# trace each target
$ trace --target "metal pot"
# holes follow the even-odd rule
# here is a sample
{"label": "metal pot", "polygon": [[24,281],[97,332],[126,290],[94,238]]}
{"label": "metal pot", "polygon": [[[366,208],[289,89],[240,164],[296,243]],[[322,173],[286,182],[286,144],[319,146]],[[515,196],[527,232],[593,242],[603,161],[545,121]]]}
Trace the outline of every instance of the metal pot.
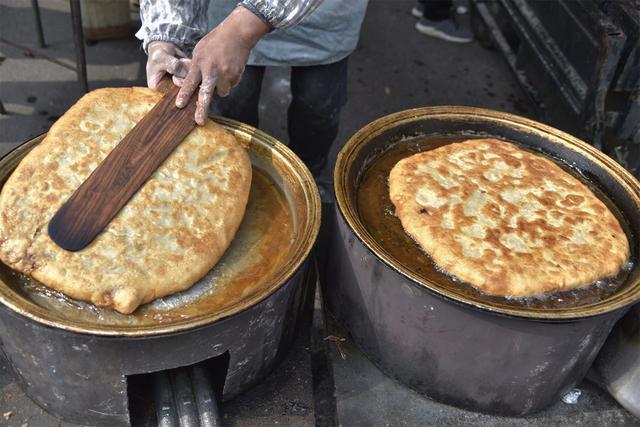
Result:
{"label": "metal pot", "polygon": [[[409,110],[387,116],[370,123],[355,134],[340,152],[334,173],[336,201],[335,226],[324,293],[330,310],[349,331],[358,345],[381,370],[428,397],[463,408],[494,414],[523,415],[538,411],[551,404],[583,378],[614,324],[640,296],[640,270],[637,266],[640,241],[640,185],[628,172],[596,149],[565,133],[528,119],[489,110],[461,107],[435,107]],[[396,142],[417,136],[431,138],[450,136],[465,138],[498,137],[553,156],[578,170],[608,195],[626,218],[635,266],[621,286],[606,299],[573,307],[546,309],[502,303],[451,285],[445,275],[422,276],[400,262],[365,228],[357,207],[357,191],[363,172],[369,163]]]}
{"label": "metal pot", "polygon": [[[143,306],[131,315],[121,315],[110,310],[67,299],[63,295],[37,285],[4,265],[0,266],[0,333],[2,349],[25,392],[44,409],[68,421],[77,423],[113,425],[129,423],[128,382],[133,376],[186,366],[220,356],[225,361],[218,374],[224,400],[231,398],[266,375],[290,344],[308,294],[309,257],[320,226],[320,199],[312,176],[300,160],[286,147],[259,130],[227,119],[217,118],[219,122],[248,146],[254,169],[253,186],[244,220],[231,246],[211,273],[186,291]],[[44,134],[20,146],[0,161],[0,179],[5,180],[23,157],[44,138]],[[279,204],[291,222],[285,239],[279,234],[284,227],[269,207]]]}

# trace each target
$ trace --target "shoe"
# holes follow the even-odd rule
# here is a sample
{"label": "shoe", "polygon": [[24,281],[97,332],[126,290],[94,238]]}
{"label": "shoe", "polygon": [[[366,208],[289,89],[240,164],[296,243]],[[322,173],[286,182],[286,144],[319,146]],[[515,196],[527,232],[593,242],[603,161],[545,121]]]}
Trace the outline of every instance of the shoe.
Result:
{"label": "shoe", "polygon": [[416,30],[422,34],[443,40],[456,43],[467,43],[473,41],[473,35],[468,29],[460,26],[452,19],[448,19],[440,21],[433,21],[423,17],[415,25]]}
{"label": "shoe", "polygon": [[415,18],[420,18],[423,16],[424,6],[423,4],[419,3],[417,3],[416,6],[413,7],[411,11],[412,16],[417,17]]}
{"label": "shoe", "polygon": [[459,15],[464,15],[468,13],[469,11],[469,10],[466,6],[462,5],[458,5],[455,9],[455,12]]}

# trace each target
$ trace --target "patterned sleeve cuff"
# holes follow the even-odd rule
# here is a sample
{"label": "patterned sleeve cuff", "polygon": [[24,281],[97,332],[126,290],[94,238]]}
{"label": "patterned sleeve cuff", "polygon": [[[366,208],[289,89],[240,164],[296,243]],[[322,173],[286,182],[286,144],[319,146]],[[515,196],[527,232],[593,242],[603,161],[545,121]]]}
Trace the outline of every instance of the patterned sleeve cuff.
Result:
{"label": "patterned sleeve cuff", "polygon": [[140,9],[141,27],[136,34],[137,38],[143,41],[143,48],[146,53],[149,43],[156,40],[172,42],[186,52],[192,50],[199,39],[205,35],[207,30],[207,14],[208,0],[140,0]]}
{"label": "patterned sleeve cuff", "polygon": [[245,0],[237,4],[249,10],[250,11],[259,18],[266,24],[270,27],[270,31],[274,29],[274,27],[265,16],[265,15],[258,10],[250,1],[246,0]]}
{"label": "patterned sleeve cuff", "polygon": [[154,41],[166,41],[174,44],[186,53],[192,50],[197,42],[202,36],[201,32],[195,31],[191,28],[178,25],[161,24],[154,28],[152,32],[149,28],[142,28],[136,33],[136,37],[142,41],[142,47],[146,54],[147,52],[149,44]]}

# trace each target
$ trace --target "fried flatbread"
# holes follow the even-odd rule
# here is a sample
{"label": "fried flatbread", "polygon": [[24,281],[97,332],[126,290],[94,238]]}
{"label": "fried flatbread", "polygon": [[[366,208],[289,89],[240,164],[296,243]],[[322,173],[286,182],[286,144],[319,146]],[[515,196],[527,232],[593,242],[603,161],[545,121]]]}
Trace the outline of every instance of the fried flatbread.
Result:
{"label": "fried flatbread", "polygon": [[493,139],[475,139],[448,145],[403,159],[394,166],[389,176],[390,196],[403,227],[432,258],[439,267],[488,294],[502,296],[531,296],[585,286],[599,279],[616,274],[629,258],[629,243],[617,219],[602,201],[585,185],[547,158],[520,149],[513,144]]}
{"label": "fried flatbread", "polygon": [[212,121],[193,130],[91,244],[79,252],[67,252],[56,245],[48,236],[47,225],[53,215],[107,155],[161,98],[162,94],[146,88],[110,88],[96,90],[84,96],[54,124],[45,139],[24,158],[5,184],[0,195],[0,259],[10,267],[30,275],[47,286],[61,291],[69,296],[124,313],[131,313],[141,304],[188,288],[214,266],[231,242],[243,217],[248,198],[251,179],[251,163],[246,151],[231,134]]}

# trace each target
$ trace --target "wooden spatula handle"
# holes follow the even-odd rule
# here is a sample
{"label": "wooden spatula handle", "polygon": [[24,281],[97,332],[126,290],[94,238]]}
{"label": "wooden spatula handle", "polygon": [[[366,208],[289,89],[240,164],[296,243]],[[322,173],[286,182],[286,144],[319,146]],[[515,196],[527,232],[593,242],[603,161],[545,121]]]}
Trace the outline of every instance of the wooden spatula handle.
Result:
{"label": "wooden spatula handle", "polygon": [[172,78],[169,74],[165,74],[165,75],[160,81],[155,89],[157,91],[165,94],[166,95],[170,94],[170,92],[175,91],[177,95],[177,91],[178,92],[180,88],[173,84]]}
{"label": "wooden spatula handle", "polygon": [[193,96],[185,107],[181,109],[175,108],[175,99],[179,89],[173,85],[170,78],[164,78],[160,83],[162,90],[168,91],[161,101],[139,122],[97,167],[53,217],[49,223],[48,232],[53,241],[63,248],[72,251],[80,250],[90,243],[108,224],[129,200],[196,125],[194,119],[197,97]]}

